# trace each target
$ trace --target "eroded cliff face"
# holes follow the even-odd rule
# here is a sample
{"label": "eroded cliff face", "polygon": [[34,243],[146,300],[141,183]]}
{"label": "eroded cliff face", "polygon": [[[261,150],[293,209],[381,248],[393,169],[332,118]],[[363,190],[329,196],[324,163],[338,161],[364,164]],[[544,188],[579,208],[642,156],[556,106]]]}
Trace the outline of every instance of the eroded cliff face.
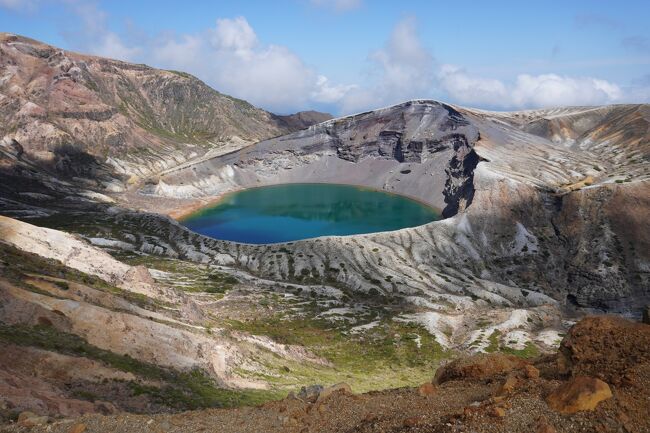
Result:
{"label": "eroded cliff face", "polygon": [[[471,189],[465,182],[472,172],[472,147],[478,139],[478,130],[448,105],[433,102],[421,103],[413,102],[377,111],[324,122],[293,134],[261,142],[255,145],[166,173],[141,191],[154,196],[195,198],[211,196],[246,187],[291,182],[326,182],[356,184],[402,194],[416,198],[442,210],[447,204],[467,200]],[[459,163],[463,168],[455,168],[448,172],[446,168]]]}
{"label": "eroded cliff face", "polygon": [[453,140],[453,146],[455,153],[445,170],[447,176],[444,193],[446,205],[441,215],[445,218],[451,217],[465,209],[471,204],[474,194],[474,185],[473,183],[474,171],[479,161],[479,157],[474,150],[472,145],[466,141],[465,136],[456,136]]}

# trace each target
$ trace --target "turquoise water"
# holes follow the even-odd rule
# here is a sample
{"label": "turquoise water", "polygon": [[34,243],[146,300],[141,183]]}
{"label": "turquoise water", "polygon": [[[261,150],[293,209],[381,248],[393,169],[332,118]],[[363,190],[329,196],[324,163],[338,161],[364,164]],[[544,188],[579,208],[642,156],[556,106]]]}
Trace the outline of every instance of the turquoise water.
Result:
{"label": "turquoise water", "polygon": [[183,225],[196,232],[213,238],[253,244],[262,244],[284,242],[329,235],[348,235],[393,230],[421,225],[440,218],[439,214],[433,209],[406,197],[353,186],[329,184],[286,184],[248,189],[227,195],[215,205],[195,213],[180,221]]}

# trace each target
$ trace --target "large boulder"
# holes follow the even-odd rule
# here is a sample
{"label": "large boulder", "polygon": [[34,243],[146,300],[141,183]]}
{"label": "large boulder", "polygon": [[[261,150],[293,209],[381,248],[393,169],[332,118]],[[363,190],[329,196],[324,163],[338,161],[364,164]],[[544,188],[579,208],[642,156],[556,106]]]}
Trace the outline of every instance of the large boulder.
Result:
{"label": "large boulder", "polygon": [[619,383],[626,370],[639,364],[650,362],[650,325],[629,321],[618,317],[608,316],[596,316],[583,319],[570,329],[560,346],[558,357],[558,366],[561,373],[573,376],[583,375],[597,377],[615,385]]}
{"label": "large boulder", "polygon": [[584,376],[576,376],[560,386],[547,396],[546,400],[550,408],[560,413],[570,414],[582,411],[594,410],[600,402],[608,399],[612,397],[612,393],[608,384],[596,378]]}
{"label": "large boulder", "polygon": [[491,354],[479,354],[467,357],[457,359],[444,366],[440,367],[436,372],[433,382],[438,385],[451,380],[468,379],[476,379],[481,380],[500,375],[506,374],[513,371],[522,369],[530,363],[513,355],[508,355],[497,353]]}

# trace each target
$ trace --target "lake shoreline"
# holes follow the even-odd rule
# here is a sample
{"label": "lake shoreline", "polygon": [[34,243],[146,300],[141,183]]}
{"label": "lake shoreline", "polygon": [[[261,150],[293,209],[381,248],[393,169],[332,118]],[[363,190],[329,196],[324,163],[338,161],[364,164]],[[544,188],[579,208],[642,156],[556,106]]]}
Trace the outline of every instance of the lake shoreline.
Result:
{"label": "lake shoreline", "polygon": [[438,209],[412,197],[359,185],[302,182],[258,186],[233,190],[205,200],[197,201],[176,214],[177,220],[191,230],[214,239],[243,243],[258,244],[280,243],[327,236],[343,236],[367,234],[415,227],[442,219]]}
{"label": "lake shoreline", "polygon": [[323,182],[286,182],[284,183],[271,183],[260,185],[234,188],[217,195],[196,199],[188,204],[165,213],[167,215],[180,223],[194,214],[205,208],[209,208],[217,204],[230,194],[248,190],[286,185],[325,185],[348,186],[405,198],[416,202],[436,212],[437,214],[442,215],[443,209],[433,205],[423,200],[410,195],[385,190],[358,184]]}

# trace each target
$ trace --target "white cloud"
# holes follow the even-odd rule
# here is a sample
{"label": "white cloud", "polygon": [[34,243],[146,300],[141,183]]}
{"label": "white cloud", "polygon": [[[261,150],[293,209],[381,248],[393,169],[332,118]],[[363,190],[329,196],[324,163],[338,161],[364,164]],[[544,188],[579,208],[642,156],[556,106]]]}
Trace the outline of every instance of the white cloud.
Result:
{"label": "white cloud", "polygon": [[255,51],[249,51],[245,53],[226,51],[216,51],[210,60],[215,66],[210,72],[210,76],[216,87],[230,93],[259,105],[283,111],[291,106],[297,106],[305,108],[309,94],[316,82],[315,74],[303,64],[299,57],[285,47],[272,45]]}
{"label": "white cloud", "polygon": [[[647,84],[623,88],[615,83],[596,78],[563,76],[551,73],[538,75],[521,74],[509,80],[476,76],[458,66],[438,64],[431,53],[423,44],[417,32],[417,23],[414,17],[406,17],[397,22],[383,47],[369,54],[368,59],[373,68],[359,84],[334,83],[310,66],[306,65],[299,56],[287,47],[262,43],[246,19],[242,17],[217,19],[214,27],[194,34],[161,34],[155,37],[139,36],[137,44],[129,44],[109,27],[106,13],[98,8],[96,3],[79,0],[61,0],[82,22],[74,32],[65,34],[75,49],[103,56],[147,63],[160,67],[190,72],[220,91],[249,101],[255,105],[274,111],[287,112],[310,108],[323,103],[342,114],[381,107],[410,99],[435,98],[470,106],[505,109],[533,108],[563,105],[593,105],[627,101],[644,101],[650,98]],[[362,0],[311,0],[313,4],[338,10],[348,10],[360,6]],[[0,7],[15,9],[36,6],[41,0],[0,0]]]}
{"label": "white cloud", "polygon": [[510,109],[547,107],[565,105],[596,105],[612,103],[620,101],[624,93],[618,85],[607,81],[588,77],[570,77],[553,74],[532,75],[522,74],[517,76],[515,82],[509,85],[499,80],[472,76],[467,73],[462,69],[451,65],[444,65],[440,68],[439,77],[440,88],[445,91],[450,99],[455,102],[466,105]]}
{"label": "white cloud", "polygon": [[516,82],[511,91],[511,102],[516,107],[544,107],[564,105],[596,105],[612,103],[621,100],[622,92],[619,86],[604,80],[588,77],[581,77],[577,78],[548,74],[534,76],[523,74],[517,77]]}
{"label": "white cloud", "polygon": [[216,49],[223,50],[230,50],[244,53],[254,48],[258,43],[257,37],[254,31],[245,18],[241,17],[233,19],[217,19],[217,24],[215,29],[211,30],[212,36],[211,41]]}
{"label": "white cloud", "polygon": [[377,51],[371,54],[369,59],[375,67],[376,77],[373,85],[351,91],[343,98],[343,112],[350,112],[400,102],[407,99],[425,97],[430,94],[435,83],[434,64],[433,56],[422,45],[417,32],[416,19],[408,16],[397,23],[383,49]]}
{"label": "white cloud", "polygon": [[500,80],[469,76],[462,68],[451,65],[442,65],[439,70],[438,75],[439,85],[450,97],[454,102],[479,106],[492,105],[497,105],[508,98],[508,89]]}
{"label": "white cloud", "polygon": [[153,42],[147,61],[159,66],[188,71],[198,76],[220,91],[246,100],[258,106],[277,111],[286,112],[310,108],[316,103],[335,104],[356,86],[352,85],[331,84],[327,77],[318,74],[304,63],[298,56],[286,47],[277,45],[264,45],[259,41],[255,32],[243,16],[231,19],[218,19],[214,28],[209,29],[199,34],[160,38]]}
{"label": "white cloud", "polygon": [[110,32],[98,36],[95,47],[93,50],[95,54],[105,57],[126,60],[135,60],[140,52],[140,48],[136,47],[129,47],[125,45],[117,34]]}
{"label": "white cloud", "polygon": [[16,11],[33,10],[37,6],[38,0],[0,0],[0,8],[4,8]]}
{"label": "white cloud", "polygon": [[196,74],[196,68],[200,66],[201,56],[201,52],[203,49],[203,41],[200,37],[193,35],[184,35],[177,39],[170,37],[161,37],[150,51],[150,56],[153,61],[152,63],[158,65],[164,65],[169,68],[193,70]]}
{"label": "white cloud", "polygon": [[348,11],[359,8],[362,4],[362,0],[311,0],[311,4],[317,6],[332,8],[338,12],[343,12]]}
{"label": "white cloud", "polygon": [[622,99],[623,93],[619,86],[607,81],[589,77],[569,77],[552,74],[532,75],[520,74],[512,84],[498,79],[471,75],[462,68],[449,64],[437,65],[431,53],[424,48],[417,33],[415,18],[409,17],[398,22],[384,48],[372,54],[370,59],[376,63],[379,79],[375,85],[358,88],[347,93],[343,100],[343,111],[348,112],[377,107],[416,98],[444,97],[452,102],[472,106],[508,109],[531,108],[565,105],[595,105],[617,102]]}
{"label": "white cloud", "polygon": [[353,84],[351,85],[335,85],[331,84],[328,78],[322,75],[318,75],[316,83],[316,88],[311,92],[310,99],[311,99],[317,102],[328,103],[336,103],[342,100],[349,92],[358,88],[358,86]]}

